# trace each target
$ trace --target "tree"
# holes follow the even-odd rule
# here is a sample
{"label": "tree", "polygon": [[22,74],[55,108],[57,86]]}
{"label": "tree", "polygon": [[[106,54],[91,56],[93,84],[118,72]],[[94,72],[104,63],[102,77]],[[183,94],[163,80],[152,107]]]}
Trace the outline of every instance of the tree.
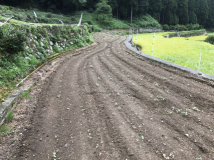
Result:
{"label": "tree", "polygon": [[77,9],[78,9],[85,5],[87,1],[88,0],[73,0],[73,2],[75,5]]}
{"label": "tree", "polygon": [[138,15],[146,14],[148,12],[149,4],[149,0],[138,0]]}
{"label": "tree", "polygon": [[188,0],[179,0],[178,3],[178,9],[177,13],[179,18],[179,24],[181,24],[185,25],[189,23],[188,8]]}
{"label": "tree", "polygon": [[177,17],[176,13],[177,9],[177,4],[176,0],[163,0],[162,3],[162,11],[161,16],[162,14],[161,18],[161,22],[162,24],[175,25],[177,24]]}
{"label": "tree", "polygon": [[196,24],[197,23],[196,8],[196,1],[194,0],[189,0],[188,8],[189,16],[189,23]]}
{"label": "tree", "polygon": [[213,27],[214,25],[214,1],[212,0],[208,0],[209,11],[208,18],[209,19],[206,23],[206,26],[209,27]]}
{"label": "tree", "polygon": [[138,1],[136,0],[129,0],[129,3],[131,7],[131,22],[132,24],[133,15],[133,11],[137,11],[138,9]]}
{"label": "tree", "polygon": [[160,22],[160,15],[162,8],[162,0],[150,0],[149,10],[148,13],[153,17],[159,22]]}
{"label": "tree", "polygon": [[209,8],[208,5],[207,0],[199,0],[198,2],[199,6],[198,7],[200,6],[199,10],[198,8],[198,12],[197,15],[199,24],[203,25],[204,26],[205,26],[208,16],[209,12]]}
{"label": "tree", "polygon": [[117,16],[118,19],[118,1],[116,0],[110,0],[109,2],[109,6],[110,5],[112,9],[112,13]]}
{"label": "tree", "polygon": [[97,8],[95,12],[97,15],[97,19],[101,21],[106,21],[112,18],[112,10],[111,6],[107,4],[109,2],[106,0],[100,0],[100,1],[97,5],[96,4]]}

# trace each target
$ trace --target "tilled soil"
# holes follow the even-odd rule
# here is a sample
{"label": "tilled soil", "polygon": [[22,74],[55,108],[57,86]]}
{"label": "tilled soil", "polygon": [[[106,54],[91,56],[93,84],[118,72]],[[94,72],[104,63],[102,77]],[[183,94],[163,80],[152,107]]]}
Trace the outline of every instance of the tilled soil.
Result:
{"label": "tilled soil", "polygon": [[95,33],[94,40],[99,44],[92,48],[82,51],[82,54],[69,58],[46,80],[41,91],[38,96],[36,106],[32,115],[30,127],[27,128],[20,143],[20,147],[16,152],[13,159],[28,160],[96,160],[100,159],[105,160],[155,160],[164,159],[187,160],[214,160],[214,98],[214,83],[202,79],[138,57],[125,48],[123,43],[126,37],[117,35],[112,35],[105,33]]}

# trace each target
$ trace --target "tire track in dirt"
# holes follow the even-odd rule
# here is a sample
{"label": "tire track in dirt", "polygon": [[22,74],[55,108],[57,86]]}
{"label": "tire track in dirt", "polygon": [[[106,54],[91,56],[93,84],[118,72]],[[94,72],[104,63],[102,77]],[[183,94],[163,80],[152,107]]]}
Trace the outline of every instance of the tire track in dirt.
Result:
{"label": "tire track in dirt", "polygon": [[125,37],[106,33],[94,33],[94,39],[98,44],[98,46],[82,51],[82,53],[65,61],[55,73],[44,83],[42,91],[38,97],[38,103],[31,121],[32,127],[26,131],[25,136],[21,143],[23,143],[18,152],[15,159],[37,159],[90,160],[103,159],[110,160],[115,159],[122,160],[173,159],[177,160],[186,159],[190,160],[200,158],[209,160],[214,159],[214,128],[213,124],[214,102],[213,98],[214,94],[213,83],[192,76],[140,58],[130,52],[123,44]]}
{"label": "tire track in dirt", "polygon": [[[108,64],[108,63],[107,62],[107,64]],[[126,84],[126,83],[125,82],[125,84]],[[130,88],[131,88],[131,87],[130,86]],[[203,127],[203,129],[204,129],[204,128]],[[207,129],[207,128],[206,127],[206,129]],[[210,140],[210,142],[211,142],[211,141]],[[211,147],[212,147],[212,146],[211,145]]]}
{"label": "tire track in dirt", "polygon": [[[137,112],[146,114],[143,112],[142,111],[141,109],[140,112],[139,111],[139,108],[137,108],[135,107],[137,106],[132,106],[132,108],[135,108],[135,109],[134,111],[133,109],[129,111],[127,108],[128,111],[126,111],[126,115],[130,115],[135,115]],[[150,115],[150,117],[145,117],[146,116],[142,114],[138,114],[142,117],[143,116],[145,121],[145,119],[148,119],[148,120],[148,121],[146,122],[144,123],[151,123],[151,122],[147,122],[149,121],[150,120],[151,121],[150,119],[151,116],[152,118],[151,114]],[[135,122],[135,125],[133,121],[132,123],[131,121],[132,126],[131,124],[130,127],[136,126],[140,126],[140,124],[143,124],[143,122],[140,122],[136,124]],[[155,128],[151,128],[147,126],[146,127],[145,131],[146,130],[151,131],[151,130],[155,131],[156,130]],[[131,116],[131,118],[129,118],[129,120],[132,119],[130,120],[138,122],[136,121],[139,119],[135,120],[137,119],[133,116],[133,117]],[[145,134],[146,133],[142,134],[145,136],[146,135],[146,138],[149,138],[150,136]],[[130,104],[135,103],[136,100],[131,101],[133,102],[129,102]],[[131,85],[126,88],[133,88],[133,86]],[[123,84],[127,84],[130,82],[126,82]],[[145,100],[145,98],[142,97],[140,98]],[[159,148],[161,144],[158,144]],[[142,105],[143,105],[143,103],[139,103]],[[134,90],[136,90],[135,94],[137,91],[137,89]],[[149,113],[145,113],[148,115]],[[130,94],[130,92],[127,93]],[[152,114],[156,114],[154,113],[152,113]],[[159,131],[155,132],[158,133],[158,132]],[[131,108],[131,107],[127,107],[130,108]],[[160,125],[155,125],[158,126]],[[134,129],[137,130],[139,129]],[[136,98],[135,96],[134,98]],[[123,99],[125,99],[124,97]],[[146,107],[145,105],[144,107]],[[158,121],[159,123],[159,120]]]}

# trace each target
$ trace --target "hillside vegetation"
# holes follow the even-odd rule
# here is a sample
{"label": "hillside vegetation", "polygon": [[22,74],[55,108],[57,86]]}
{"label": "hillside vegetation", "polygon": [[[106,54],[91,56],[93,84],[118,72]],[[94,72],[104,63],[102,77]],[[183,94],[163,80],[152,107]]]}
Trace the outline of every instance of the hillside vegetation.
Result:
{"label": "hillside vegetation", "polygon": [[[8,5],[17,7],[18,5],[22,8],[37,8],[46,12],[65,13],[63,14],[69,15],[73,14],[81,10],[86,10],[90,13],[96,12],[99,7],[99,3],[106,3],[109,7],[101,10],[106,13],[107,9],[109,14],[108,16],[109,18],[113,17],[130,22],[131,24],[131,18],[138,18],[144,15],[149,14],[158,21],[162,25],[166,24],[170,26],[180,24],[180,25],[195,24],[199,24],[207,28],[212,28],[214,25],[214,0],[40,0],[42,1],[34,0],[29,1],[23,0],[16,1],[12,0],[1,0],[0,4]],[[95,20],[99,19],[100,14],[99,13]]]}
{"label": "hillside vegetation", "polygon": [[64,51],[69,50],[87,45],[92,43],[91,33],[95,31],[100,31],[99,27],[94,26],[86,24],[80,27],[67,25],[61,26],[39,26],[21,25],[7,24],[3,25],[0,29],[0,92],[0,99],[5,98],[8,92],[14,89],[15,85],[25,77],[30,71],[34,70],[36,66],[48,60],[51,55]]}
{"label": "hillside vegetation", "polygon": [[62,25],[61,21],[65,24],[78,24],[81,14],[83,14],[82,24],[83,23],[87,23],[91,25],[97,25],[105,29],[127,29],[131,27],[129,26],[132,26],[140,28],[161,28],[161,25],[153,18],[149,15],[145,15],[138,18],[134,18],[133,23],[132,25],[128,22],[124,20],[120,20],[115,18],[109,19],[106,21],[97,21],[96,19],[97,15],[94,13],[90,13],[87,11],[81,11],[73,13],[69,15],[59,14],[51,13],[53,12],[36,11],[37,19],[34,14],[34,10],[30,9],[22,9],[14,7],[6,6],[2,6],[1,4],[0,9],[1,14],[0,19],[0,21],[3,22],[7,19],[12,16],[14,16],[10,21],[10,23],[21,24],[35,23],[39,25],[51,24],[52,25]]}

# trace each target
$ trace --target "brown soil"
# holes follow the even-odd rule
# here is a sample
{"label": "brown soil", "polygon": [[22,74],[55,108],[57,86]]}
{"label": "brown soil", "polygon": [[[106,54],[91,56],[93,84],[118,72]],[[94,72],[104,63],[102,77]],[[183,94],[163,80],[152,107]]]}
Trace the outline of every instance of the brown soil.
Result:
{"label": "brown soil", "polygon": [[15,118],[24,123],[28,116],[29,124],[24,126],[22,130],[22,136],[16,140],[12,141],[4,137],[3,146],[8,140],[12,149],[5,148],[9,154],[5,157],[3,152],[0,152],[0,158],[4,159],[25,160],[96,160],[100,159],[104,160],[156,160],[163,159],[186,160],[195,160],[199,159],[208,160],[214,160],[214,127],[213,123],[214,109],[214,86],[213,82],[206,81],[197,77],[140,58],[127,50],[122,42],[127,38],[123,36],[117,36],[104,33],[95,33],[94,38],[98,45],[92,48],[83,50],[81,54],[68,58],[49,76],[43,81],[42,90],[39,85],[33,90],[36,96],[25,105],[34,106],[31,110],[26,106],[25,118],[21,119]]}

